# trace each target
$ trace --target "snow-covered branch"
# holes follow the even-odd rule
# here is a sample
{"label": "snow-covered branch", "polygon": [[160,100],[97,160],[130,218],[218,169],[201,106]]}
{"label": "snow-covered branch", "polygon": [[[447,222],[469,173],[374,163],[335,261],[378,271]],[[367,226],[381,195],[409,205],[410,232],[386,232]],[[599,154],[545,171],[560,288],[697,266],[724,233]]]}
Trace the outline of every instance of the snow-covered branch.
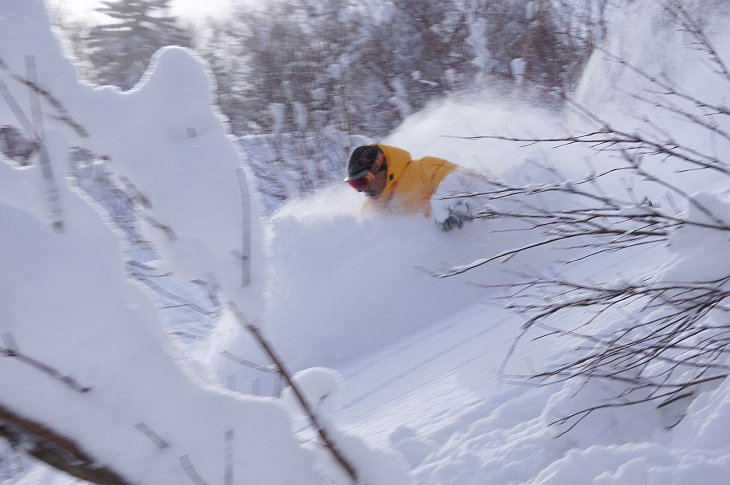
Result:
{"label": "snow-covered branch", "polygon": [[129,481],[116,471],[101,465],[84,451],[79,445],[72,440],[59,434],[54,430],[43,424],[27,418],[0,404],[0,435],[7,440],[12,446],[20,449],[41,461],[80,479],[100,485],[132,485]]}
{"label": "snow-covered branch", "polygon": [[358,472],[347,457],[343,454],[338,446],[333,440],[326,426],[322,423],[302,391],[293,379],[291,374],[280,357],[276,352],[269,341],[265,338],[257,326],[249,322],[234,302],[229,302],[229,307],[241,325],[247,329],[274,364],[294,394],[299,404],[302,408],[325,446],[330,452],[336,461],[345,471],[354,485],[358,484]]}

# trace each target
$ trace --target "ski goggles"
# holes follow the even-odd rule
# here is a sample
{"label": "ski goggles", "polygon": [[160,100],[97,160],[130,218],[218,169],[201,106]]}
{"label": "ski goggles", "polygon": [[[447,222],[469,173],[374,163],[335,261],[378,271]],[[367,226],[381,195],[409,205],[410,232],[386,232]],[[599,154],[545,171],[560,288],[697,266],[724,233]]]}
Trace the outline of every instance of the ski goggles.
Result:
{"label": "ski goggles", "polygon": [[382,168],[384,161],[384,156],[381,151],[380,153],[378,153],[375,161],[370,169],[366,169],[353,175],[347,177],[345,180],[351,187],[361,192],[370,189],[373,185],[376,178],[376,173]]}
{"label": "ski goggles", "polygon": [[376,175],[370,170],[365,170],[363,171],[348,177],[345,180],[351,187],[359,191],[363,191],[367,190],[372,187],[375,181]]}

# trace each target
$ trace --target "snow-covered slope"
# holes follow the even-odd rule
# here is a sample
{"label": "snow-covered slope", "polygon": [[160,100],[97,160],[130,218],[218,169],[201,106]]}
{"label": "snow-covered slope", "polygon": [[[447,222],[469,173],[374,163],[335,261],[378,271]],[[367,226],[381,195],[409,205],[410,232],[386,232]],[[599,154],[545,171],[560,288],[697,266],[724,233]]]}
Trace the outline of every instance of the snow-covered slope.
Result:
{"label": "snow-covered slope", "polygon": [[[730,470],[730,441],[723,430],[727,429],[728,386],[725,382],[675,406],[656,407],[655,402],[595,411],[571,430],[552,423],[615,395],[620,383],[586,383],[582,378],[547,387],[532,386],[536,381],[508,376],[535,374],[582,351],[583,340],[547,337],[524,343],[502,366],[525,319],[509,311],[501,289],[489,287],[517,281],[516,271],[569,274],[576,280],[612,283],[652,276],[666,282],[710,280],[727,277],[727,232],[686,228],[675,231],[667,244],[603,255],[564,267],[558,263],[567,253],[553,250],[532,251],[503,264],[497,262],[453,279],[433,280],[415,267],[437,269],[470,262],[530,242],[530,235],[511,231],[508,221],[484,220],[451,234],[439,233],[429,220],[359,212],[358,195],[338,186],[303,200],[292,202],[272,217],[274,278],[269,281],[268,325],[294,366],[329,365],[339,369],[344,381],[338,395],[340,410],[332,420],[376,445],[394,447],[406,458],[414,484],[659,484],[726,483]],[[660,133],[700,152],[710,151],[721,161],[730,157],[727,116],[713,117],[721,135],[712,134],[668,109],[635,98],[657,89],[646,78],[669,79],[688,94],[726,107],[730,78],[707,65],[706,51],[692,49],[692,36],[678,28],[669,14],[652,2],[636,2],[615,17],[608,48],[640,69],[641,73],[599,52],[591,62],[576,97],[581,110],[589,110],[627,132],[648,133],[657,125],[669,131]],[[536,108],[519,92],[497,99],[487,91],[480,97],[450,100],[412,117],[385,141],[409,149],[415,156],[436,155],[499,177],[538,187],[555,175],[536,168],[534,162],[546,162],[569,179],[579,179],[592,170],[613,167],[618,154],[575,145],[560,147],[450,137],[486,134],[528,137],[590,132],[592,126],[585,116],[571,112],[553,113]],[[668,163],[650,166],[653,173],[689,192],[720,221],[730,221],[730,187],[726,176],[708,171],[687,171]],[[604,180],[604,192],[613,195],[632,190],[665,207],[674,202],[666,197],[667,187],[645,183],[647,178],[618,176]],[[718,18],[701,17],[706,32],[722,59],[730,60],[730,39],[722,27],[726,13],[717,9]],[[605,320],[608,333],[631,316],[621,313]],[[585,320],[579,310],[564,317],[577,323]],[[681,206],[693,217],[706,218],[696,208]],[[695,7],[689,14],[703,16]]]}
{"label": "snow-covered slope", "polygon": [[[525,320],[497,298],[525,272],[544,272],[607,285],[641,276],[687,281],[728,275],[727,235],[708,229],[675,229],[667,244],[603,254],[562,267],[567,249],[541,248],[449,278],[434,278],[430,274],[534,242],[539,235],[510,220],[486,219],[451,233],[440,232],[428,218],[363,213],[361,195],[337,185],[286,205],[268,219],[253,218],[252,285],[241,286],[244,222],[238,157],[211,103],[207,71],[190,52],[174,48],[159,53],[146,78],[129,93],[81,84],[52,37],[41,0],[5,0],[0,7],[0,77],[29,120],[26,124],[6,99],[0,103],[0,123],[26,129],[35,124],[27,87],[17,78],[29,75],[27,55],[34,56],[38,80],[88,132],[88,137],[61,119],[58,105],[40,97],[53,178],[36,157],[28,168],[3,158],[0,172],[0,326],[3,356],[0,366],[0,406],[46,425],[80,443],[99,464],[116,468],[135,483],[180,484],[201,479],[210,484],[349,483],[342,471],[323,453],[287,391],[279,398],[249,396],[248,391],[269,396],[278,385],[268,370],[239,364],[268,364],[228,311],[206,340],[183,348],[164,334],[151,294],[125,277],[126,246],[89,199],[66,177],[72,146],[82,146],[145,196],[143,235],[156,243],[161,268],[185,280],[202,280],[220,297],[235,302],[269,337],[291,367],[346,456],[353,461],[365,484],[545,484],[566,485],[725,484],[730,473],[730,390],[724,381],[676,405],[659,409],[652,403],[598,410],[569,431],[551,423],[613,395],[617,388],[576,379],[543,388],[514,375],[532,374],[586,350],[582,340],[540,337],[511,350]],[[435,155],[536,190],[555,176],[535,163],[547,163],[570,179],[582,177],[588,165],[613,168],[616,154],[575,145],[554,149],[495,140],[451,138],[484,134],[555,136],[566,130],[588,131],[586,117],[540,110],[521,90],[498,99],[490,91],[447,101],[411,118],[385,141],[409,149],[415,156]],[[609,47],[655,76],[663,75],[722,106],[726,104],[729,81],[706,67],[706,54],[686,48],[686,37],[653,1],[638,1],[614,18]],[[629,111],[643,76],[597,53],[579,90],[579,102],[619,126],[637,126]],[[730,220],[730,190],[726,178],[699,171],[675,173],[669,164],[657,164],[655,172],[689,191],[720,220]],[[684,143],[728,161],[727,119],[721,118],[714,136],[659,108],[648,108],[652,122],[668,129]],[[603,183],[608,194],[626,193],[628,186],[657,203],[668,204],[663,188],[619,175]],[[723,28],[728,17],[718,9],[716,19],[703,18],[706,31],[722,59],[730,59],[730,40]],[[9,479],[9,484],[68,483],[68,479],[36,467]],[[606,332],[633,316],[631,307],[600,320]],[[568,327],[586,317],[579,308],[560,322]],[[709,216],[696,208],[681,207],[698,221]],[[31,359],[59,372],[55,377],[28,363]],[[709,323],[727,324],[722,305]],[[565,204],[563,199],[539,195],[541,204]]]}

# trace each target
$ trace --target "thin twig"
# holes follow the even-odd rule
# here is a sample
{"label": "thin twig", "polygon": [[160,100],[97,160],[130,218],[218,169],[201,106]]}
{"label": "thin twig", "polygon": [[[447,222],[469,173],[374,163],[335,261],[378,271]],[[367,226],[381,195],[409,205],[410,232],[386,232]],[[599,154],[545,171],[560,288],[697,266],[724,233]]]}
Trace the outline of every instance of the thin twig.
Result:
{"label": "thin twig", "polygon": [[345,471],[353,484],[358,484],[358,473],[354,467],[350,462],[342,453],[336,445],[325,426],[322,424],[299,387],[293,380],[291,375],[282,361],[271,345],[265,338],[257,327],[249,322],[234,302],[229,301],[228,306],[234,314],[241,325],[248,330],[275,365],[279,371],[280,375],[284,378],[307,416],[311,424],[318,434],[324,445],[330,452],[336,461]]}

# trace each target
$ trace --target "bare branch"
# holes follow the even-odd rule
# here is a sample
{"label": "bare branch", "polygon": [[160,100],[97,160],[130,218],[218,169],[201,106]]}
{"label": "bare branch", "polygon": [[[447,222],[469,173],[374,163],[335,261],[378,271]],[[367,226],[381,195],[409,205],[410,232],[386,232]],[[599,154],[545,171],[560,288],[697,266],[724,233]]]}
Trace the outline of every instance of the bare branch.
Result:
{"label": "bare branch", "polygon": [[278,374],[278,371],[270,367],[260,365],[247,360],[237,356],[233,354],[228,351],[224,351],[220,353],[224,357],[235,362],[250,368],[263,372],[273,374]]}
{"label": "bare branch", "polygon": [[[510,301],[510,308],[529,317],[501,367],[505,377],[536,379],[547,385],[579,378],[624,383],[622,390],[611,403],[590,407],[555,422],[561,424],[574,420],[573,426],[595,410],[657,400],[666,405],[702,386],[727,377],[730,367],[725,360],[730,353],[730,325],[704,325],[700,323],[713,312],[727,313],[728,309],[722,304],[730,299],[730,275],[716,280],[697,282],[649,281],[626,282],[613,285],[575,282],[556,277],[536,275],[522,283],[501,286],[511,291],[503,299]],[[529,376],[508,376],[504,371],[514,354],[514,350],[532,329],[547,330],[547,335],[573,337],[585,341],[588,347],[566,362]],[[609,312],[620,313],[622,308],[631,308],[632,315],[621,328],[602,335],[596,318]],[[560,314],[582,307],[582,313],[590,315],[571,328],[564,328],[548,322],[566,322]],[[641,392],[642,397],[633,401],[623,399]]]}
{"label": "bare branch", "polygon": [[62,383],[71,389],[80,393],[86,393],[91,391],[91,387],[83,386],[71,377],[62,373],[48,365],[36,359],[23,354],[19,351],[11,333],[6,333],[2,335],[7,347],[0,347],[0,356],[5,357],[13,358],[36,369],[45,374]]}
{"label": "bare branch", "polygon": [[101,485],[129,485],[133,484],[116,471],[99,464],[73,441],[40,423],[25,417],[0,404],[0,436],[5,437],[13,447],[19,447],[35,458],[80,479]]}
{"label": "bare branch", "polygon": [[271,345],[264,337],[256,326],[248,322],[235,303],[229,301],[228,306],[234,314],[241,325],[245,327],[256,340],[278,369],[280,374],[291,388],[293,393],[325,446],[330,452],[336,461],[345,471],[353,484],[358,484],[358,475],[357,471],[348,459],[344,456],[330,436],[329,432],[322,424],[299,387],[293,380],[291,375],[280,358]]}
{"label": "bare branch", "polygon": [[692,34],[700,47],[709,57],[718,70],[717,72],[727,81],[730,82],[730,71],[725,63],[706,35],[701,25],[689,13],[679,1],[671,0],[663,3],[666,10],[677,18],[685,29]]}
{"label": "bare branch", "polygon": [[164,449],[170,446],[170,445],[148,426],[144,423],[139,423],[134,427],[141,432],[148,438],[156,445],[158,449]]}
{"label": "bare branch", "polygon": [[189,455],[184,455],[180,457],[180,461],[183,469],[190,479],[195,485],[208,485],[206,481],[201,477],[195,469],[190,459]]}

